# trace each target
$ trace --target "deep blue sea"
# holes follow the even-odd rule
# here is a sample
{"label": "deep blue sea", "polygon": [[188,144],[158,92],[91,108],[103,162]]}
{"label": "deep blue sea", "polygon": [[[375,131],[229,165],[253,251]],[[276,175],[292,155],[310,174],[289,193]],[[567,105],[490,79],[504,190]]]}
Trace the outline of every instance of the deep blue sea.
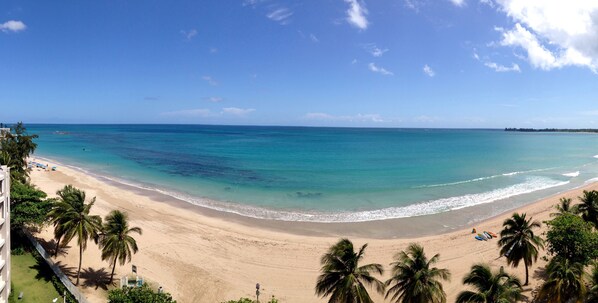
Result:
{"label": "deep blue sea", "polygon": [[178,125],[41,125],[29,124],[28,131],[39,135],[36,157],[46,157],[119,182],[161,192],[198,205],[252,217],[294,221],[335,222],[365,221],[416,216],[449,211],[486,203],[507,203],[519,205],[584,184],[598,177],[598,135],[577,133],[522,133],[497,130],[333,128],[230,126]]}

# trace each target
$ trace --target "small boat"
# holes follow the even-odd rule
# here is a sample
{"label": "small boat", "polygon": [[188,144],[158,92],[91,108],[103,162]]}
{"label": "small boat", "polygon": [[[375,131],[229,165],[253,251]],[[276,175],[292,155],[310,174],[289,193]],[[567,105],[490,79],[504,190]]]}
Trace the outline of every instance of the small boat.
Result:
{"label": "small boat", "polygon": [[485,237],[483,234],[478,233],[478,237],[482,238],[484,241],[487,241],[486,235]]}
{"label": "small boat", "polygon": [[496,238],[498,237],[495,233],[491,232],[487,232],[487,233]]}
{"label": "small boat", "polygon": [[475,240],[476,239],[480,241],[485,240],[479,236],[475,236]]}
{"label": "small boat", "polygon": [[492,239],[494,237],[488,233],[489,232],[484,231],[483,233],[488,239]]}

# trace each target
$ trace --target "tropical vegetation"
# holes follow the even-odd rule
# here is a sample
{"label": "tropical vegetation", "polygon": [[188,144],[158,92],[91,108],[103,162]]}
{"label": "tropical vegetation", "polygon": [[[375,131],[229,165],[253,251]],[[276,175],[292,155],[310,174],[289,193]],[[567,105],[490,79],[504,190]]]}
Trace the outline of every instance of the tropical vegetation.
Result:
{"label": "tropical vegetation", "polygon": [[116,289],[109,291],[108,298],[108,303],[149,303],[147,302],[156,303],[176,303],[176,302],[169,293],[159,291],[155,291],[149,287],[150,286],[144,283],[141,287],[125,287]]}
{"label": "tropical vegetation", "polygon": [[528,268],[533,262],[537,261],[538,255],[538,248],[543,248],[543,240],[537,235],[535,235],[533,229],[541,226],[539,221],[532,221],[532,218],[526,220],[526,213],[521,214],[515,213],[503,222],[503,229],[500,233],[500,239],[497,244],[501,247],[500,255],[506,257],[508,264],[517,267],[522,260],[525,266],[525,285],[529,284],[529,277]]}
{"label": "tropical vegetation", "polygon": [[594,228],[598,229],[598,191],[593,190],[591,191],[583,191],[583,196],[579,198],[581,203],[577,205],[577,209],[581,216],[583,220],[592,224]]}
{"label": "tropical vegetation", "polygon": [[543,302],[553,303],[566,302],[568,301],[581,302],[586,293],[586,288],[584,278],[584,268],[582,264],[562,257],[556,257],[551,260],[547,267],[548,278],[542,286],[538,294],[537,299]]}
{"label": "tropical vegetation", "polygon": [[441,303],[446,302],[446,294],[443,289],[441,280],[450,280],[450,272],[446,269],[441,269],[432,266],[439,261],[439,253],[428,259],[425,254],[422,246],[413,242],[407,247],[406,251],[399,252],[395,257],[395,262],[391,263],[392,269],[392,275],[390,279],[385,282],[387,289],[386,298],[390,297],[393,302],[400,303]]}
{"label": "tropical vegetation", "polygon": [[324,254],[321,259],[321,274],[317,279],[315,291],[318,296],[325,297],[330,296],[329,303],[373,303],[366,287],[374,287],[376,291],[383,295],[384,292],[384,284],[372,275],[374,274],[383,275],[383,269],[381,264],[371,264],[361,265],[360,262],[363,258],[367,244],[365,244],[355,253],[353,243],[347,239],[341,239]]}
{"label": "tropical vegetation", "polygon": [[546,233],[547,251],[553,256],[563,258],[586,265],[592,260],[596,259],[598,256],[598,233],[593,231],[591,223],[586,222],[578,216],[571,214],[565,214],[547,222],[548,230]]}
{"label": "tropical vegetation", "polygon": [[103,228],[103,234],[100,241],[101,254],[102,260],[108,260],[112,265],[112,270],[109,283],[112,283],[115,269],[117,261],[123,266],[126,262],[130,262],[133,254],[137,253],[138,249],[136,241],[131,234],[136,233],[141,235],[142,231],[140,227],[129,227],[128,218],[126,214],[118,210],[114,210],[106,216]]}
{"label": "tropical vegetation", "polygon": [[506,273],[502,267],[497,271],[493,272],[487,264],[477,264],[472,266],[471,270],[463,279],[463,284],[472,286],[475,290],[473,291],[469,290],[463,291],[459,293],[456,302],[459,303],[494,303],[503,302],[505,303],[516,302],[523,299],[521,282],[518,278]]}

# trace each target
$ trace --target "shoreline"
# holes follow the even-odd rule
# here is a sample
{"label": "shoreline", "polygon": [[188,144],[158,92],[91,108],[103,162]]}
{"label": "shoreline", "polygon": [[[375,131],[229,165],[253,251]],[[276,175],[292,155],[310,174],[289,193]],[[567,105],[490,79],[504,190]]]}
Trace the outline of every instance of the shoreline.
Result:
{"label": "shoreline", "polygon": [[[376,219],[364,221],[332,222],[293,221],[287,220],[254,217],[235,212],[193,203],[160,189],[154,188],[146,188],[141,184],[135,184],[135,181],[121,180],[115,177],[94,173],[84,168],[60,162],[44,156],[35,157],[56,166],[70,169],[86,175],[113,186],[147,197],[156,202],[164,203],[185,210],[195,212],[201,215],[230,221],[250,227],[257,227],[274,231],[310,236],[336,236],[342,234],[347,236],[377,239],[404,239],[448,233],[473,226],[504,215],[517,209],[569,191],[584,187],[591,183],[585,183],[579,186],[543,196],[525,204],[515,203],[508,198],[488,203],[477,204],[472,206],[436,213],[406,217],[382,219]],[[203,197],[198,197],[212,204],[226,203]],[[494,215],[484,216],[487,212],[494,213]],[[534,192],[522,194],[529,195]],[[593,182],[598,182],[592,178]]]}
{"label": "shoreline", "polygon": [[[383,264],[386,269],[395,255],[413,241],[423,245],[428,256],[440,253],[439,267],[449,268],[453,277],[451,281],[443,284],[449,301],[454,300],[458,292],[464,289],[460,281],[474,263],[487,262],[494,268],[501,266],[520,277],[524,278],[524,267],[510,268],[499,255],[496,240],[478,241],[473,238],[470,227],[474,225],[478,230],[500,232],[502,221],[514,211],[525,212],[536,220],[547,220],[559,198],[564,196],[576,199],[584,189],[598,189],[598,183],[592,183],[579,188],[555,195],[484,220],[450,230],[424,235],[415,235],[422,225],[442,226],[442,217],[426,218],[418,217],[359,223],[332,223],[320,224],[295,222],[281,223],[206,210],[183,201],[173,201],[166,196],[150,195],[138,189],[126,188],[66,167],[59,167],[57,171],[51,172],[33,170],[31,174],[32,182],[53,197],[55,192],[68,183],[86,191],[88,197],[98,197],[92,213],[104,216],[113,209],[120,209],[129,213],[130,225],[143,228],[143,236],[136,236],[140,251],[133,258],[133,262],[116,268],[115,279],[130,272],[130,265],[136,265],[140,275],[171,293],[178,302],[217,302],[244,297],[254,297],[255,283],[262,284],[264,298],[274,295],[284,303],[325,302],[314,295],[315,282],[319,272],[321,255],[340,237],[349,237],[357,245],[369,244],[364,261]],[[83,255],[83,281],[81,289],[91,302],[105,302],[105,291],[96,288],[92,281],[98,277],[89,273],[110,272],[110,265],[101,261],[99,249],[91,243]],[[55,260],[68,267],[76,269],[78,262],[78,250],[73,241]],[[541,259],[547,252],[541,251],[538,262],[530,268],[530,286],[525,288],[527,293],[540,283],[535,272],[546,263]],[[49,245],[53,244],[51,227],[41,231],[36,237]],[[469,208],[445,215],[469,217],[473,214]],[[370,291],[375,302],[385,302],[381,296]],[[375,237],[384,234],[395,235],[388,237]],[[388,273],[380,278],[386,281]]]}

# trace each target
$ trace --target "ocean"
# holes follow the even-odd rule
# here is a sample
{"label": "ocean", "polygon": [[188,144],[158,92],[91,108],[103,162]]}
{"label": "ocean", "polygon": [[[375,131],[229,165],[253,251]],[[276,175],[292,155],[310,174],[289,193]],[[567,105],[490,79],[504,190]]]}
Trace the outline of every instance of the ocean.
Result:
{"label": "ocean", "polygon": [[39,135],[38,148],[34,157],[41,161],[44,157],[120,183],[162,193],[200,206],[250,217],[290,221],[327,222],[358,222],[429,215],[492,203],[495,207],[480,216],[488,217],[553,194],[586,184],[598,177],[598,135],[583,133],[526,133],[495,130],[443,129],[337,128],[184,125],[54,125],[28,124],[28,131]]}

